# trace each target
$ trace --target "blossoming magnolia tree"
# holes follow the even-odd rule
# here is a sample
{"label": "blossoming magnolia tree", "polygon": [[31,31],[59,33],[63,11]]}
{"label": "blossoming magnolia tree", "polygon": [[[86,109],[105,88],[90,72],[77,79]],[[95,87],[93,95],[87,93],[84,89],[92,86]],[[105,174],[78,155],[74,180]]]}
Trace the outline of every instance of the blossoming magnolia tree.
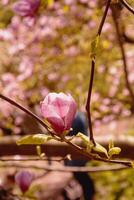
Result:
{"label": "blossoming magnolia tree", "polygon": [[50,127],[54,130],[56,135],[61,135],[65,133],[71,129],[72,123],[76,113],[76,104],[74,100],[71,96],[72,95],[66,95],[62,93],[57,94],[55,93],[49,93],[45,98],[43,102],[41,102],[41,109],[43,117],[50,123]]}
{"label": "blossoming magnolia tree", "polygon": [[[23,133],[23,128],[22,124],[25,124],[25,114],[29,115],[45,128],[45,133],[32,135],[27,135],[17,140],[17,145],[33,144],[36,145],[39,160],[45,159],[45,155],[41,151],[40,146],[51,140],[63,142],[70,146],[78,153],[89,160],[93,160],[108,163],[119,164],[119,167],[111,168],[114,170],[128,168],[132,168],[134,165],[132,161],[124,160],[116,160],[112,157],[119,154],[121,149],[115,146],[110,140],[108,149],[97,143],[94,137],[94,131],[100,123],[109,123],[114,120],[119,116],[130,116],[134,113],[133,70],[133,53],[131,47],[126,55],[124,44],[127,43],[134,44],[133,38],[128,36],[127,29],[122,21],[122,12],[124,12],[124,21],[128,11],[130,14],[129,20],[130,24],[130,31],[133,19],[131,14],[134,14],[134,9],[124,0],[115,0],[99,1],[91,0],[90,2],[85,0],[73,1],[68,0],[62,1],[27,0],[9,1],[2,0],[0,4],[5,12],[9,11],[8,17],[1,20],[0,39],[2,43],[0,47],[2,49],[5,44],[6,52],[2,51],[6,59],[1,61],[5,69],[0,70],[1,77],[0,88],[1,94],[0,111],[2,112],[1,121],[1,132],[7,131],[18,134]],[[74,137],[66,137],[70,131],[77,110],[86,111],[87,115],[89,131],[89,137],[80,132]],[[32,183],[36,179],[33,173],[27,170],[16,173],[15,180],[24,196],[30,198],[28,191]],[[65,167],[61,170],[88,172],[92,171],[89,167],[75,167],[77,168]],[[32,110],[36,111],[37,115],[23,106],[18,101],[23,102]],[[75,144],[74,138],[80,138],[82,146]],[[89,49],[88,40],[91,41],[90,56],[90,68],[89,65]],[[98,12],[99,18],[94,20],[93,12]],[[119,49],[115,48],[116,40],[114,35],[117,35],[117,40],[119,45]],[[113,31],[111,19],[116,30]],[[49,166],[48,171],[54,170]],[[9,106],[9,103],[13,105],[14,107]],[[99,62],[97,57],[101,57]],[[20,112],[16,111],[15,106]],[[70,92],[74,95],[73,98]],[[89,33],[91,30],[91,37]]]}

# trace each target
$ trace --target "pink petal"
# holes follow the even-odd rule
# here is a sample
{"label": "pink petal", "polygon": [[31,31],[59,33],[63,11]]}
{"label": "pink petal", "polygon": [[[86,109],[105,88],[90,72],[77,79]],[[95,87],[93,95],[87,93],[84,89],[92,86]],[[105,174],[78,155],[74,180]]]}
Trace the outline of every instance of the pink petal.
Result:
{"label": "pink petal", "polygon": [[44,103],[41,103],[41,110],[44,118],[47,119],[47,120],[51,125],[53,129],[54,129],[56,133],[62,133],[64,130],[64,122],[62,118],[55,112],[55,107],[54,107],[50,105],[44,105]]}
{"label": "pink petal", "polygon": [[62,119],[60,118],[52,117],[48,117],[50,118],[46,118],[51,125],[55,132],[55,133],[59,134],[63,133],[64,129],[64,123]]}
{"label": "pink petal", "polygon": [[74,100],[73,99],[70,103],[69,109],[67,114],[64,120],[65,120],[65,129],[68,130],[71,128],[73,120],[75,116],[77,108],[76,104]]}
{"label": "pink petal", "polygon": [[60,117],[63,118],[65,117],[68,112],[69,108],[69,106],[70,102],[65,100],[63,100],[58,97],[57,97],[53,103],[53,105],[55,108],[55,110]]}
{"label": "pink petal", "polygon": [[55,110],[60,117],[63,118],[66,116],[69,110],[70,102],[72,102],[72,100],[74,101],[70,95],[65,95],[64,93],[60,93],[57,95],[55,95],[55,98],[52,102],[51,100],[51,104],[55,107]]}

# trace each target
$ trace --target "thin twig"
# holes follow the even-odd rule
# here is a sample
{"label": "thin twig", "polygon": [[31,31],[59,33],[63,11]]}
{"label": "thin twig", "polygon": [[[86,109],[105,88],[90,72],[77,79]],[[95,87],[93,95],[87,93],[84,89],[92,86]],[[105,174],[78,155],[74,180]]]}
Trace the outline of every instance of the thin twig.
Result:
{"label": "thin twig", "polygon": [[80,173],[89,172],[99,172],[112,171],[116,171],[125,169],[129,169],[129,167],[127,166],[117,165],[119,166],[107,166],[91,167],[74,167],[62,166],[46,165],[41,166],[29,165],[25,165],[10,163],[11,164],[1,165],[0,164],[0,168],[4,167],[9,168],[7,167],[16,168],[22,168],[27,169],[32,168],[36,170],[50,171],[67,172],[82,172]]}
{"label": "thin twig", "polygon": [[123,5],[133,14],[134,14],[134,8],[133,8],[124,0],[120,0]]}
{"label": "thin twig", "polygon": [[[20,159],[8,158],[0,158],[0,162],[22,162],[37,161],[46,161],[50,160],[50,158],[44,157],[42,158],[24,158]],[[55,159],[57,158],[53,159],[55,158],[51,158],[52,163],[53,161],[58,162],[59,162],[63,161],[67,159],[67,157],[63,157],[65,158]]]}
{"label": "thin twig", "polygon": [[[37,120],[42,126],[48,130],[48,128],[46,124],[45,124],[43,120],[42,120],[35,114],[28,109],[16,102],[8,97],[7,97],[4,95],[0,94],[0,98],[4,100],[18,108],[23,111],[29,115],[33,118]],[[53,133],[49,131],[52,136],[54,136],[54,133]]]}
{"label": "thin twig", "polygon": [[126,86],[128,90],[131,97],[132,102],[133,104],[134,99],[134,95],[133,91],[131,87],[131,83],[130,85],[128,77],[129,76],[127,62],[125,52],[125,50],[122,39],[122,35],[120,31],[119,24],[119,19],[116,18],[116,16],[115,9],[114,9],[116,5],[111,5],[111,7],[113,19],[115,26],[117,37],[118,41],[122,56],[124,71]]}
{"label": "thin twig", "polygon": [[73,149],[77,150],[75,151],[85,156],[90,160],[92,159],[95,160],[104,162],[109,163],[121,164],[128,167],[132,167],[132,162],[130,161],[114,160],[111,160],[104,158],[101,157],[92,153],[86,151],[82,148],[78,146],[75,144],[74,144],[65,138],[64,137],[64,142],[65,142],[71,146],[73,147]]}
{"label": "thin twig", "polygon": [[131,44],[134,44],[134,38],[129,37],[126,33],[123,33],[122,35],[124,42]]}
{"label": "thin twig", "polygon": [[[74,144],[69,140],[65,138],[59,138],[61,137],[57,138],[54,134],[54,138],[59,141],[64,142],[65,142],[73,148],[74,150],[82,155],[86,156],[89,160],[92,159],[99,161],[106,162],[106,163],[110,163],[121,164],[128,167],[132,167],[132,165],[131,161],[127,161],[115,160],[111,160],[97,156],[97,155],[86,151],[81,147],[77,146],[79,145]],[[0,94],[0,97],[5,100],[9,102],[11,104],[17,107],[25,112],[36,119],[37,120],[38,118],[38,122],[42,124],[42,120],[37,116],[30,111],[20,105],[14,101],[9,98],[5,97],[5,96]],[[47,130],[51,133],[49,129]],[[44,125],[44,122],[43,123]]]}
{"label": "thin twig", "polygon": [[[95,66],[95,62],[96,56],[94,55],[93,59],[92,57],[91,66],[91,71],[89,84],[88,95],[86,105],[86,109],[88,117],[89,131],[90,137],[90,141],[95,145],[96,145],[95,142],[93,134],[92,124],[91,117],[91,113],[90,109],[91,105],[90,106],[91,102],[91,97],[93,85],[94,76]],[[103,16],[98,29],[97,36],[100,36],[102,31],[103,26],[108,12],[108,10],[110,6],[111,0],[108,0],[106,6]]]}

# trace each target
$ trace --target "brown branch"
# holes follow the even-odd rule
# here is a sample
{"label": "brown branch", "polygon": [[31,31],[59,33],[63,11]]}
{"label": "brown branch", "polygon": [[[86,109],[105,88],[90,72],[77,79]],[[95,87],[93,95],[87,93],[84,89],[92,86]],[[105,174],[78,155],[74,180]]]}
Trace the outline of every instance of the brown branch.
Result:
{"label": "brown branch", "polygon": [[124,42],[131,44],[134,44],[134,38],[130,38],[127,34],[126,36],[126,33],[123,33],[122,35]]}
{"label": "brown branch", "polygon": [[[88,137],[90,137],[90,141],[95,145],[95,141],[94,139],[92,126],[91,113],[90,109],[91,105],[90,106],[91,102],[91,97],[93,84],[94,76],[95,66],[95,62],[96,56],[94,55],[93,59],[92,57],[91,67],[91,71],[89,84],[88,95],[86,105],[87,116],[88,116],[89,132],[90,136]],[[107,0],[107,2],[105,10],[101,21],[98,29],[97,36],[100,36],[102,31],[103,26],[108,12],[108,10],[110,6],[111,0]]]}
{"label": "brown branch", "polygon": [[92,141],[95,146],[95,140],[94,139],[92,126],[91,113],[90,108],[91,104],[90,106],[91,102],[91,98],[93,83],[94,76],[95,64],[95,60],[92,60],[91,67],[91,72],[89,85],[88,94],[86,106],[86,108],[88,119],[89,127],[90,141]]}
{"label": "brown branch", "polygon": [[[32,159],[38,159],[36,150],[35,145],[28,145],[16,146],[16,141],[21,138],[19,137],[9,136],[4,136],[0,141],[0,158],[4,159],[7,158],[12,158],[8,156],[20,155],[21,157],[18,159],[27,159],[27,156],[33,156],[29,158]],[[61,142],[52,140],[42,145],[41,144],[41,148],[42,152],[45,152],[46,156],[51,159],[55,159],[60,162],[60,158],[54,158],[57,157],[63,157],[64,160],[68,157],[65,155],[71,155],[72,159],[79,160],[83,159],[84,160],[89,160],[87,157],[76,152],[71,146],[64,142]],[[113,139],[115,146],[120,147],[122,150],[119,157],[129,159],[134,159],[133,148],[134,150],[134,138],[131,136],[124,136],[122,135],[117,138],[115,134],[114,133],[115,137],[114,136]],[[96,142],[100,144],[106,148],[107,148],[108,145],[111,138],[110,136],[100,136],[96,136]],[[80,138],[74,138],[72,142],[77,145],[77,146],[82,147],[82,143]],[[47,159],[45,156],[44,160]]]}
{"label": "brown branch", "polygon": [[124,0],[120,0],[123,5],[133,14],[134,14],[134,8],[133,8],[127,3],[128,2]]}
{"label": "brown branch", "polygon": [[[121,164],[125,166],[132,167],[132,165],[131,161],[127,161],[115,160],[111,160],[97,156],[96,154],[92,154],[92,153],[86,151],[81,147],[77,146],[77,145],[72,143],[69,139],[57,137],[56,135],[53,135],[55,139],[57,139],[59,141],[67,143],[67,144],[73,148],[76,152],[81,154],[82,155],[83,155],[89,159],[89,160],[92,159],[99,161],[110,163]],[[7,97],[4,97],[6,96],[0,94],[0,98],[1,98],[7,101],[11,104],[17,107],[25,112],[34,118],[40,123],[43,125],[43,123],[45,128],[46,126],[43,121],[30,111],[23,107],[19,104]],[[52,133],[51,133],[49,129],[48,128],[49,133],[54,134]]]}
{"label": "brown branch", "polygon": [[[117,37],[118,41],[122,56],[124,71],[126,86],[129,92],[132,102],[133,103],[134,101],[134,95],[133,91],[131,87],[131,84],[129,82],[128,75],[129,75],[128,71],[128,67],[125,53],[125,49],[123,44],[122,35],[120,31],[119,24],[119,20],[120,18],[117,19],[116,17],[115,8],[116,5],[111,5],[112,15],[115,26]],[[134,105],[132,106],[133,107]]]}
{"label": "brown branch", "polygon": [[100,36],[102,31],[103,26],[105,22],[110,5],[111,1],[112,0],[107,0],[107,2],[105,10],[100,24],[97,34],[98,35]]}
{"label": "brown branch", "polygon": [[65,172],[79,172],[83,173],[88,172],[86,173],[91,172],[98,172],[113,171],[117,171],[125,169],[129,169],[129,166],[124,166],[120,165],[116,166],[107,166],[91,167],[71,167],[63,166],[45,165],[41,166],[29,165],[25,165],[10,163],[11,164],[2,165],[1,163],[0,168],[9,168],[7,167],[16,168],[22,168],[26,169],[31,168],[38,170],[52,171]]}
{"label": "brown branch", "polygon": [[62,158],[58,159],[43,157],[45,158],[23,158],[19,159],[7,158],[0,158],[0,161],[3,162],[22,162],[37,161],[48,161],[49,160],[53,162],[53,161],[57,162],[61,162],[62,161],[67,160],[67,157]]}
{"label": "brown branch", "polygon": [[4,95],[0,94],[0,98],[4,100],[18,108],[29,115],[30,116],[39,122],[44,128],[49,131],[51,135],[54,136],[54,133],[52,132],[50,132],[50,130],[48,130],[48,128],[46,124],[45,124],[43,120],[42,120],[35,114],[28,109],[24,107],[18,103],[8,97],[7,97]]}

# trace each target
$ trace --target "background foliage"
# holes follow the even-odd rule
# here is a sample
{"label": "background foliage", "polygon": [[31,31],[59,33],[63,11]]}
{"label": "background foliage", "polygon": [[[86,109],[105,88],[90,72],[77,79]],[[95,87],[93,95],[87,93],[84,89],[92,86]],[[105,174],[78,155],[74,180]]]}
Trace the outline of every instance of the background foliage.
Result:
{"label": "background foliage", "polygon": [[[49,91],[57,91],[70,92],[77,102],[80,110],[85,112],[85,103],[87,95],[88,85],[90,74],[90,45],[95,36],[104,9],[105,1],[93,0],[62,0],[58,1],[50,0],[42,0],[41,5],[36,16],[23,18],[17,15],[13,11],[12,6],[15,1],[11,0],[1,0],[0,5],[0,50],[1,54],[0,65],[0,91],[4,94],[18,101],[40,115],[39,103]],[[126,86],[122,58],[116,35],[114,24],[112,19],[111,12],[109,12],[102,34],[97,57],[97,64],[92,99],[92,115],[94,130],[98,131],[102,124],[109,124],[114,126],[120,119],[132,116],[134,113],[133,101]],[[98,199],[105,195],[105,199],[132,199],[133,193],[133,183],[132,179],[133,173],[132,170],[115,173],[109,172],[106,174],[97,174],[93,176],[97,185]],[[26,134],[33,131],[41,130],[36,124],[31,127],[29,121],[26,123],[27,119],[25,114],[12,107],[7,103],[0,100],[0,131],[1,135],[10,134]],[[122,7],[117,16],[120,21],[120,25],[122,30],[128,37],[133,38],[134,29],[133,24],[133,17],[126,9]],[[134,48],[132,44],[124,43],[129,73],[128,77],[133,90],[134,88]],[[132,0],[127,1],[134,7],[134,4]]]}

